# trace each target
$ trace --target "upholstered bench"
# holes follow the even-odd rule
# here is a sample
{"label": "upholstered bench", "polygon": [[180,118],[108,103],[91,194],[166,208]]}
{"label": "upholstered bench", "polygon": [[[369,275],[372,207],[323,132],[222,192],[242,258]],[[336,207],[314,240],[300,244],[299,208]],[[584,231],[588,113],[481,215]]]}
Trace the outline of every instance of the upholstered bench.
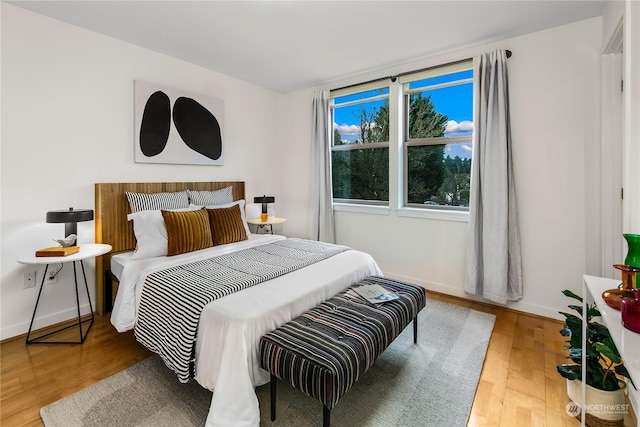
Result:
{"label": "upholstered bench", "polygon": [[[417,339],[417,315],[426,303],[425,289],[419,286],[383,277],[370,276],[355,284],[345,291],[324,302],[262,337],[260,344],[260,366],[271,374],[271,420],[275,421],[276,409],[276,385],[277,377],[323,403],[323,425],[328,427],[330,423],[330,412],[340,399],[404,329],[410,322],[414,322],[414,344]],[[399,296],[396,300],[373,304],[358,295],[353,288],[368,284],[377,284]]]}

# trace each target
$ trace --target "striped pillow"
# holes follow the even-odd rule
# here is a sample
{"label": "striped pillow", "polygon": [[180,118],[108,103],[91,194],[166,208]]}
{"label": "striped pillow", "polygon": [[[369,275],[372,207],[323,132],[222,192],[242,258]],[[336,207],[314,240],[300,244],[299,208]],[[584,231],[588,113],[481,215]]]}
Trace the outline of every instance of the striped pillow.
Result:
{"label": "striped pillow", "polygon": [[148,210],[172,209],[189,208],[189,199],[187,191],[185,190],[179,192],[143,193],[125,192],[127,198],[131,209],[131,213]]}
{"label": "striped pillow", "polygon": [[191,204],[199,206],[211,206],[233,203],[232,186],[229,186],[222,189],[210,191],[201,191],[187,190]]}
{"label": "striped pillow", "polygon": [[237,204],[227,208],[207,209],[213,240],[213,245],[216,246],[246,240],[248,239],[241,213],[240,206]]}
{"label": "striped pillow", "polygon": [[170,211],[162,210],[162,215],[164,219],[168,238],[167,256],[171,256],[203,249],[213,246],[210,226],[206,208],[193,211]]}

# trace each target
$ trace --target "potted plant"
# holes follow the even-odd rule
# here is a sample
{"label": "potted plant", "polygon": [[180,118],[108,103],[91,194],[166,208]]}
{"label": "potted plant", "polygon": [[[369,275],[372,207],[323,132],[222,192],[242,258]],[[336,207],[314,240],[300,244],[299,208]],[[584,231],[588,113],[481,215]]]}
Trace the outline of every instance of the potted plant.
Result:
{"label": "potted plant", "polygon": [[[626,406],[624,396],[625,382],[621,377],[627,378],[633,384],[608,329],[592,319],[601,315],[594,302],[586,305],[587,312],[586,327],[586,387],[587,391],[586,404],[586,421],[589,426],[623,424]],[[561,376],[567,379],[567,392],[572,401],[581,406],[582,402],[582,354],[583,298],[568,290],[564,290],[563,294],[580,302],[580,305],[569,305],[577,314],[560,312],[565,318],[565,325],[560,331],[561,335],[568,338],[563,348],[569,351],[568,358],[574,363],[558,365],[557,370]]]}

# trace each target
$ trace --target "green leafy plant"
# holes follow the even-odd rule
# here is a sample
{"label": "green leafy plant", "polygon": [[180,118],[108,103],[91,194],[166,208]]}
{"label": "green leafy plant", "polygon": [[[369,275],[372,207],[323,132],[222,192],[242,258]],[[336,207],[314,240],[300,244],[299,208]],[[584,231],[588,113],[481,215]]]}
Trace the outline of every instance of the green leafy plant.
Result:
{"label": "green leafy plant", "polygon": [[[591,319],[601,315],[595,304],[586,304],[587,313],[586,340],[586,372],[587,384],[597,389],[608,391],[614,391],[625,387],[625,382],[617,376],[628,378],[633,383],[616,347],[607,327]],[[565,318],[565,325],[560,331],[561,335],[568,338],[563,349],[569,350],[568,358],[574,363],[570,364],[557,365],[557,370],[561,376],[570,380],[582,379],[582,356],[583,298],[568,290],[564,290],[563,295],[578,300],[582,305],[571,305],[567,306],[579,314],[560,312]]]}

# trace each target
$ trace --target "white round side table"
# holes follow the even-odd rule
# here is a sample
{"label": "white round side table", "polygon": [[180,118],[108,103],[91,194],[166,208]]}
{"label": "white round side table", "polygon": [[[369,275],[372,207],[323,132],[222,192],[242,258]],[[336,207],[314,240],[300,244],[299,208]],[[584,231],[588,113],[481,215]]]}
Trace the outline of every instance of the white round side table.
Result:
{"label": "white round side table", "polygon": [[279,217],[271,218],[267,219],[267,221],[263,221],[259,218],[246,219],[248,224],[256,225],[256,234],[261,229],[265,230],[265,234],[273,234],[273,224],[282,224],[288,220],[284,218],[277,218]]}
{"label": "white round side table", "polygon": [[[107,253],[111,251],[112,247],[107,244],[84,244],[79,246],[79,252],[67,256],[49,257],[50,256],[40,257],[32,256],[22,257],[17,260],[20,264],[35,265],[40,265],[44,264],[45,268],[26,339],[26,344],[82,344],[84,341],[94,321],[94,315],[93,308],[89,292],[83,260],[96,257]],[[59,263],[63,264],[73,262],[75,289],[76,293],[77,313],[78,319],[77,323],[58,329],[35,338],[31,338],[33,324],[47,274],[49,265]],[[80,306],[76,263],[80,263],[91,314],[89,319],[81,320]],[[45,338],[62,331],[78,326],[79,332],[79,341],[41,341]],[[91,322],[83,334],[82,325],[87,322]]]}

